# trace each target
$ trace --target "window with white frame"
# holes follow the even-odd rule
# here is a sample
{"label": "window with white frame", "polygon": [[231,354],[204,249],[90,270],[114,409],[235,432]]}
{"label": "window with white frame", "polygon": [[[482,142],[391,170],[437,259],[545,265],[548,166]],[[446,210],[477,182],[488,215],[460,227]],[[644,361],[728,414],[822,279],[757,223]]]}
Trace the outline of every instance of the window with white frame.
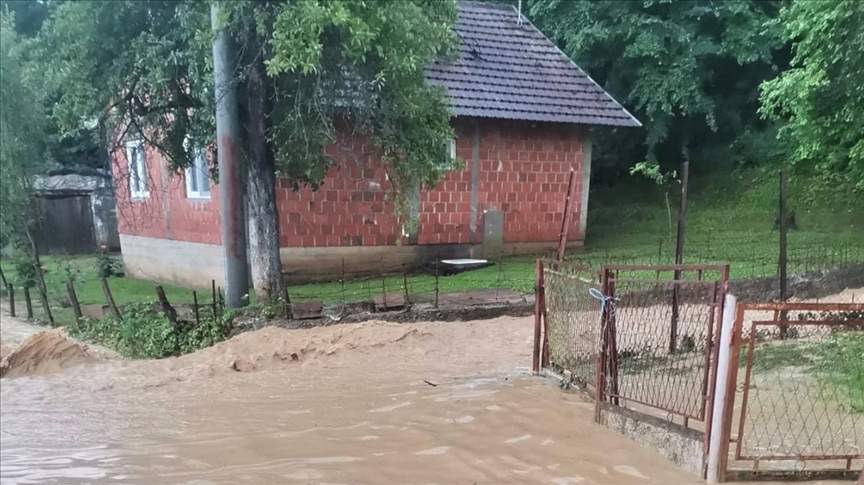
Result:
{"label": "window with white frame", "polygon": [[187,198],[210,198],[209,173],[209,167],[205,149],[196,149],[195,152],[192,165],[186,169],[185,177],[186,181]]}
{"label": "window with white frame", "polygon": [[148,177],[147,165],[143,141],[139,140],[134,140],[126,143],[125,147],[128,166],[130,194],[132,198],[145,198],[149,196]]}

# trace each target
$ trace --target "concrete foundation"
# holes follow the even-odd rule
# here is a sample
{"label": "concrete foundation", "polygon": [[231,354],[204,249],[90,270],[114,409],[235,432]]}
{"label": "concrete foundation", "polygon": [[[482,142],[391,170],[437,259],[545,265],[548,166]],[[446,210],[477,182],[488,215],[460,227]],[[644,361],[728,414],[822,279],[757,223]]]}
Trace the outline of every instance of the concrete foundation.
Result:
{"label": "concrete foundation", "polygon": [[658,418],[605,403],[601,411],[601,421],[607,426],[637,442],[657,450],[661,455],[682,468],[696,475],[702,476],[705,457],[702,433]]}
{"label": "concrete foundation", "polygon": [[[291,283],[340,279],[344,271],[346,279],[416,268],[438,259],[471,257],[471,254],[485,257],[483,245],[455,244],[435,245],[367,246],[325,247],[282,247],[280,251],[284,276]],[[194,288],[209,288],[211,280],[215,280],[217,285],[224,286],[223,256],[221,246],[217,245],[121,234],[120,239],[125,269],[130,276]],[[489,257],[545,253],[555,249],[556,241],[523,243],[505,243]],[[576,248],[582,246],[582,241],[572,241],[567,247]]]}
{"label": "concrete foundation", "polygon": [[224,286],[224,276],[222,247],[218,245],[196,243],[166,239],[120,234],[120,240],[125,271],[129,276],[195,288],[210,288],[211,280],[215,280],[217,285]]}

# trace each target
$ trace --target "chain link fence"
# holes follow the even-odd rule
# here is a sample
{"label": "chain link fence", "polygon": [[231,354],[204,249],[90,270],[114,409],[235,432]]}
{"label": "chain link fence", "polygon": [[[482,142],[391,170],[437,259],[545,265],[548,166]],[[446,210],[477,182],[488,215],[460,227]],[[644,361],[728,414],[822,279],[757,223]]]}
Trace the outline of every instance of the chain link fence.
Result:
{"label": "chain link fence", "polygon": [[601,287],[600,274],[589,267],[570,264],[557,264],[544,260],[546,318],[549,347],[549,362],[552,370],[567,378],[570,383],[582,388],[594,388],[596,382],[597,358],[600,341],[600,330],[601,322],[600,303],[589,295],[589,289]]}
{"label": "chain link fence", "polygon": [[854,477],[864,466],[864,304],[788,304],[741,305],[735,323],[739,336],[733,343],[733,363],[737,363],[730,439],[731,445],[729,470],[742,478],[754,478],[764,475],[782,477],[807,472],[813,477]]}

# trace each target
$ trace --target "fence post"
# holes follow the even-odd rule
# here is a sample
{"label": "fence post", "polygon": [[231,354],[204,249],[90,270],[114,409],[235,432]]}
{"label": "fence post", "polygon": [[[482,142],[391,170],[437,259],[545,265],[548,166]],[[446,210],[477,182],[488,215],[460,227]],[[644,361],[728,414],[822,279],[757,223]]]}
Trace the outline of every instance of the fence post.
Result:
{"label": "fence post", "polygon": [[211,280],[212,307],[213,318],[215,322],[217,319],[217,296],[215,280]]}
{"label": "fence post", "polygon": [[284,288],[284,294],[285,308],[284,308],[286,319],[293,319],[293,314],[291,302],[287,284],[286,284]]}
{"label": "fence post", "polygon": [[31,320],[33,319],[33,311],[31,298],[29,288],[26,284],[23,288],[23,291],[25,299],[27,318]]}
{"label": "fence post", "polygon": [[[786,209],[786,192],[787,188],[785,171],[781,168],[779,176],[780,178],[779,185],[779,251],[778,272],[780,291],[780,298],[781,302],[785,302],[788,298],[787,279],[787,232]],[[779,325],[780,339],[786,339],[788,331],[787,325]],[[781,310],[780,319],[786,321],[787,312]]]}
{"label": "fence post", "polygon": [[[736,296],[727,294],[724,304],[722,324],[720,330],[719,350],[714,371],[715,377],[711,415],[707,417],[709,427],[706,433],[707,445],[707,465],[706,480],[710,483],[716,483],[722,480],[722,476],[725,471],[724,453],[728,454],[728,437],[724,430],[730,427],[731,423],[725,423],[725,416],[732,416],[731,408],[734,403],[734,388],[729,386],[730,371],[732,366],[737,366],[737,356],[732,355],[733,336],[736,317]],[[731,391],[731,395],[726,394]]]}
{"label": "fence post", "polygon": [[76,324],[80,324],[80,320],[83,316],[74,286],[72,279],[68,279],[66,283],[67,290],[69,301],[74,313]]}
{"label": "fence post", "polygon": [[345,260],[343,257],[341,260],[341,270],[340,287],[343,309],[346,304],[345,289]]}
{"label": "fence post", "polygon": [[[605,306],[601,306],[600,333],[600,339],[596,362],[595,401],[595,422],[601,423],[601,416],[602,404],[605,400],[605,377],[607,346],[607,314]],[[608,294],[609,279],[610,271],[606,266],[601,271],[601,287],[604,295]]]}
{"label": "fence post", "polygon": [[536,261],[535,284],[535,297],[534,320],[534,339],[532,361],[532,370],[535,375],[539,375],[540,369],[541,337],[541,288],[542,260],[538,258]]}
{"label": "fence post", "polygon": [[177,325],[177,315],[176,311],[170,304],[165,294],[164,289],[160,286],[156,286],[155,289],[157,296],[159,302],[163,312],[173,327],[176,329]]}
{"label": "fence post", "polygon": [[113,295],[110,289],[107,279],[103,277],[101,280],[102,287],[105,298],[111,312],[114,317],[120,319],[121,315],[113,297]]}
{"label": "fence post", "polygon": [[571,200],[573,196],[575,181],[575,171],[571,165],[569,174],[567,190],[565,200],[562,224],[557,251],[556,258],[559,263],[564,260],[572,210],[571,209]]}
{"label": "fence post", "polygon": [[16,316],[15,305],[14,289],[13,284],[7,282],[7,292],[9,299],[9,311],[11,316],[14,317]]}
{"label": "fence post", "polygon": [[383,274],[382,277],[382,290],[383,294],[382,299],[384,309],[386,310],[387,306],[387,295],[386,282],[386,278]]}
{"label": "fence post", "polygon": [[436,260],[435,265],[435,296],[434,305],[437,310],[439,303],[439,280],[440,274],[439,265],[439,261]]}
{"label": "fence post", "polygon": [[404,264],[403,267],[403,280],[404,300],[404,304],[407,306],[409,303],[409,294],[408,285],[407,270]]}
{"label": "fence post", "polygon": [[540,304],[542,323],[542,334],[543,336],[541,350],[541,367],[548,367],[550,362],[549,353],[548,330],[548,322],[545,295],[545,269],[541,263],[540,272],[540,292],[541,306]]}
{"label": "fence post", "polygon": [[[689,179],[689,152],[685,146],[683,153],[683,158],[681,168],[681,198],[678,219],[678,223],[676,239],[675,265],[683,265],[683,257],[685,237],[688,187]],[[675,353],[677,346],[677,341],[679,314],[679,297],[680,287],[677,281],[681,279],[682,274],[680,270],[676,269],[673,273],[673,278],[676,282],[673,285],[672,310],[672,318],[670,329],[669,354]]]}
{"label": "fence post", "polygon": [[192,292],[193,300],[193,309],[196,326],[200,326],[200,318],[198,302],[197,293],[194,289]]}

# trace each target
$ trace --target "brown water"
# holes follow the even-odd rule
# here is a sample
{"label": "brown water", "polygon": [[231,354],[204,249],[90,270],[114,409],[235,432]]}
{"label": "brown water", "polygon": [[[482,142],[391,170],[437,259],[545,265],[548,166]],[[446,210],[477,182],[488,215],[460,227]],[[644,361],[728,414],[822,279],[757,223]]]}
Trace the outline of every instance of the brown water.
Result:
{"label": "brown water", "polygon": [[698,483],[698,479],[677,469],[654,452],[592,422],[593,406],[541,379],[529,377],[531,318],[501,318],[479,322],[398,324],[376,322],[292,331],[270,328],[247,334],[194,355],[161,361],[99,363],[79,366],[57,375],[3,379],[0,389],[0,473],[2,483],[464,483]]}

